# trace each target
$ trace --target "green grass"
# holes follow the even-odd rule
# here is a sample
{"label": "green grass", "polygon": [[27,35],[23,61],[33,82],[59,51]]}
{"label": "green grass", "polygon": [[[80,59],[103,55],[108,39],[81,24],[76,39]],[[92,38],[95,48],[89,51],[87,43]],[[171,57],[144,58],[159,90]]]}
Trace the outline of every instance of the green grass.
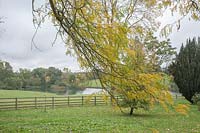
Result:
{"label": "green grass", "polygon": [[87,81],[83,83],[81,83],[81,86],[88,87],[101,87],[100,81],[98,80],[90,80],[88,81]]}
{"label": "green grass", "polygon": [[[200,112],[198,112],[196,106],[190,105],[190,111],[187,116],[184,116],[171,111],[170,113],[165,112],[165,111],[157,105],[154,110],[148,111],[137,110],[132,117],[126,114],[122,114],[119,110],[114,109],[110,106],[106,106],[100,107],[101,106],[91,107],[73,107],[54,109],[49,109],[45,113],[44,109],[8,111],[0,111],[0,132],[39,132],[76,132],[114,132],[112,133],[121,132],[125,133],[130,132],[151,132],[155,129],[162,133],[162,132],[177,133],[185,133],[200,132]],[[179,99],[179,103],[186,102]]]}
{"label": "green grass", "polygon": [[16,98],[27,97],[39,97],[50,96],[48,97],[53,96],[59,96],[53,93],[35,92],[37,91],[28,91],[14,90],[0,90],[0,98],[14,98],[18,97]]}

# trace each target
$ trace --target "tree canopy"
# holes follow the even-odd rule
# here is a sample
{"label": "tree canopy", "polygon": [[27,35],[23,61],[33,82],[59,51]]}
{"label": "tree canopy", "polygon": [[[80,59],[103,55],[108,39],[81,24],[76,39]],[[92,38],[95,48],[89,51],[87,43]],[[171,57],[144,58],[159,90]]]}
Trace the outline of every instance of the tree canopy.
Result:
{"label": "tree canopy", "polygon": [[[151,106],[155,103],[160,102],[165,108],[168,104],[172,104],[172,100],[167,88],[168,88],[166,75],[158,71],[158,67],[162,62],[163,57],[167,58],[174,53],[174,49],[170,45],[168,41],[160,42],[151,34],[158,29],[159,24],[155,19],[163,14],[161,13],[168,8],[173,12],[179,12],[183,16],[191,14],[194,19],[198,21],[198,7],[199,1],[193,1],[185,0],[181,1],[165,0],[143,0],[145,1],[137,0],[78,0],[49,0],[40,7],[33,1],[33,7],[34,23],[40,26],[41,23],[48,17],[50,18],[57,29],[58,33],[66,44],[67,50],[69,52],[76,56],[79,62],[81,67],[93,71],[100,81],[104,89],[115,99],[114,95],[120,95],[124,98],[124,103],[117,103],[118,107],[126,106],[131,108],[131,115],[133,110],[134,109],[140,107],[145,108]],[[162,32],[165,36],[170,30],[171,25],[165,27]],[[176,21],[179,24],[181,18]]]}
{"label": "tree canopy", "polygon": [[179,88],[179,90],[186,99],[192,103],[193,103],[192,98],[195,94],[196,93],[200,93],[200,77],[199,73],[200,71],[200,38],[198,38],[198,42],[195,38],[191,39],[188,39],[185,46],[182,45],[179,53],[176,57],[175,61],[173,62],[169,68],[169,70],[174,77],[174,81],[175,81]]}
{"label": "tree canopy", "polygon": [[24,69],[20,68],[18,71],[14,72],[9,62],[4,61],[0,61],[0,89],[9,90],[20,90],[33,91],[37,91],[50,92],[60,94],[74,94],[84,89],[84,87],[88,87],[82,83],[87,81],[92,80],[91,75],[89,78],[90,73],[79,72],[75,73],[70,71],[70,70],[66,68],[64,69],[68,71],[62,71],[57,68],[53,67],[45,68],[36,68],[32,70]]}

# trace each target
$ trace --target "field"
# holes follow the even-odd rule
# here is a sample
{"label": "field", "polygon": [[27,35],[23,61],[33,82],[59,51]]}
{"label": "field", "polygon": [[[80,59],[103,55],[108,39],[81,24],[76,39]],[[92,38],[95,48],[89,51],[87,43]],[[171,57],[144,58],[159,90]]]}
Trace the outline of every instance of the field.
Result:
{"label": "field", "polygon": [[100,81],[98,80],[89,80],[83,83],[81,83],[81,86],[88,87],[92,87],[97,88],[101,87]]}
{"label": "field", "polygon": [[14,98],[18,97],[16,98],[27,97],[39,97],[50,96],[48,97],[55,96],[60,96],[53,93],[38,92],[34,91],[28,91],[14,90],[0,90],[0,98]]}
{"label": "field", "polygon": [[[7,90],[3,90],[0,92],[4,92],[0,94],[4,97],[0,97],[0,110],[9,110],[28,109],[33,109],[46,108],[50,108],[78,106],[89,106],[110,105],[111,103],[111,97],[107,96],[97,95],[65,95],[67,96],[61,95],[55,95],[50,93],[36,92],[23,91]],[[118,96],[116,96],[116,99],[119,101],[122,99]]]}
{"label": "field", "polygon": [[[164,111],[161,107],[157,106],[152,110],[148,111],[138,110],[131,116],[122,113],[118,110],[113,108],[110,106],[104,106],[82,107],[71,107],[55,109],[48,109],[45,113],[44,109],[23,110],[9,111],[0,111],[0,132],[4,133],[11,132],[71,132],[114,132],[112,133],[121,132],[125,133],[130,132],[163,132],[176,133],[180,132],[183,133],[187,133],[200,132],[200,114],[197,110],[197,106],[190,105],[190,110],[187,116],[182,115],[172,111],[168,113]],[[184,100],[180,99],[175,101],[177,103],[188,103]]]}

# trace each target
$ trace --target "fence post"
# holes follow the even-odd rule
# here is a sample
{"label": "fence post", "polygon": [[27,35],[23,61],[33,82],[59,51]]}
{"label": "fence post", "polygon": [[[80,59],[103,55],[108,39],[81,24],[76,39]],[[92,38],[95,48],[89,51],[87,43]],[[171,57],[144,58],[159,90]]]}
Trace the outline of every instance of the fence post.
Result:
{"label": "fence post", "polygon": [[84,96],[82,96],[82,105],[83,107]]}
{"label": "fence post", "polygon": [[112,96],[110,96],[110,103],[112,106]]}
{"label": "fence post", "polygon": [[35,97],[35,109],[37,109],[37,97]]}
{"label": "fence post", "polygon": [[109,96],[106,95],[106,97],[105,104],[108,105],[109,103],[109,99],[108,101]]}
{"label": "fence post", "polygon": [[70,103],[69,99],[70,101],[69,95],[68,98],[68,107]]}
{"label": "fence post", "polygon": [[52,97],[52,107],[54,110],[54,97]]}
{"label": "fence post", "polygon": [[19,99],[15,98],[15,108],[17,111],[18,107],[18,100]]}
{"label": "fence post", "polygon": [[46,101],[47,103],[46,98],[46,94],[45,97],[45,113],[47,109],[46,103],[47,105]]}
{"label": "fence post", "polygon": [[96,107],[96,96],[94,96],[94,104]]}

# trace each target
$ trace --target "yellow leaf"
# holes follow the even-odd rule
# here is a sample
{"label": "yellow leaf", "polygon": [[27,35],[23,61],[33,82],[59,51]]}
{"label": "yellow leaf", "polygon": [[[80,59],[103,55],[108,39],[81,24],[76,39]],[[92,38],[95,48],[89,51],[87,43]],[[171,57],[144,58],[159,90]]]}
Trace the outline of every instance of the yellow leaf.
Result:
{"label": "yellow leaf", "polygon": [[189,112],[189,107],[187,105],[183,104],[178,104],[175,108],[176,112],[177,112],[183,115],[187,115],[188,110]]}
{"label": "yellow leaf", "polygon": [[156,129],[153,128],[149,129],[153,132],[151,133],[158,133],[160,132]]}

